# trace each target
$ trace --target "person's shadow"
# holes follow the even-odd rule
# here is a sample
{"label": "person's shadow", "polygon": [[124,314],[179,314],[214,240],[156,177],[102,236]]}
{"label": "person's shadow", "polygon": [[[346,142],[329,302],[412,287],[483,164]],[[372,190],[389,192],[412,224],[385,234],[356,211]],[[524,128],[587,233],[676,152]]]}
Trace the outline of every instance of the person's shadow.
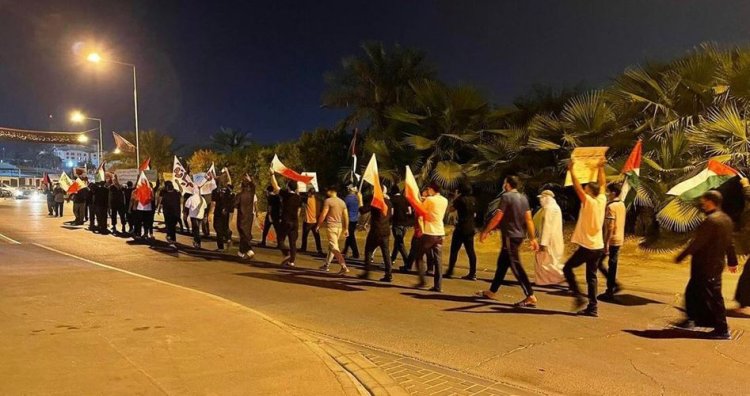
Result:
{"label": "person's shadow", "polygon": [[[672,328],[667,328],[663,329],[637,330],[627,329],[622,331],[641,338],[652,339],[710,339],[707,335],[707,333],[702,331],[691,330]],[[733,340],[736,337],[732,337]]]}
{"label": "person's shadow", "polygon": [[574,312],[558,311],[536,308],[527,308],[517,307],[511,304],[503,303],[496,301],[473,296],[463,296],[440,294],[435,293],[429,294],[425,294],[410,292],[405,292],[400,294],[421,300],[434,300],[468,303],[468,305],[444,309],[444,311],[449,312],[482,313],[502,313],[517,314],[540,315],[550,315],[577,316]]}

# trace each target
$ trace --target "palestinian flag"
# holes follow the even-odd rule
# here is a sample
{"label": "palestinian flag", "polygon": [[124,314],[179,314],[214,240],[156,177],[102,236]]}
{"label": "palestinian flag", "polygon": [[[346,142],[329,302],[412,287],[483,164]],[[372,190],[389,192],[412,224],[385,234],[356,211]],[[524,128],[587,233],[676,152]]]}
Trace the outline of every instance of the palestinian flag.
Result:
{"label": "palestinian flag", "polygon": [[637,189],[640,184],[640,179],[639,179],[642,154],[642,140],[639,139],[623,167],[621,174],[623,174],[625,178],[622,188],[620,198],[628,208],[629,208],[636,198]]}
{"label": "palestinian flag", "polygon": [[[370,206],[380,209],[383,214],[387,214],[388,209],[380,182],[376,157],[374,153],[363,175],[363,182],[366,181],[373,186],[373,198]],[[361,185],[360,190],[361,192]]]}
{"label": "palestinian flag", "polygon": [[105,168],[106,161],[101,161],[100,165],[98,167],[97,171],[95,175],[95,182],[101,182],[105,181],[105,172],[104,168]]}
{"label": "palestinian flag", "polygon": [[285,166],[279,159],[277,155],[274,155],[274,157],[272,160],[271,166],[274,171],[275,172],[289,179],[306,184],[309,184],[314,178],[310,176],[304,176]]}
{"label": "palestinian flag", "polygon": [[409,166],[407,164],[404,185],[404,195],[407,200],[414,209],[417,217],[426,217],[427,213],[422,204],[420,190],[413,174]]}
{"label": "palestinian flag", "polygon": [[717,188],[729,180],[739,175],[738,171],[722,163],[715,160],[709,160],[706,169],[695,176],[680,183],[667,192],[668,195],[678,196],[683,201],[691,201],[697,199],[709,190]]}
{"label": "palestinian flag", "polygon": [[46,186],[47,189],[51,189],[52,185],[51,180],[48,173],[46,172],[44,172],[42,181],[41,182],[42,185]]}

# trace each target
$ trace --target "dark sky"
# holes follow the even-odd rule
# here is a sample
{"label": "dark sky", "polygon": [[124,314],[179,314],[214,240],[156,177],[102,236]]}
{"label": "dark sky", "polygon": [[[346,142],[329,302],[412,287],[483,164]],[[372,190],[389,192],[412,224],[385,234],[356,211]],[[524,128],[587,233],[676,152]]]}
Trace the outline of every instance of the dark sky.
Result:
{"label": "dark sky", "polygon": [[0,0],[0,125],[20,128],[76,130],[67,120],[67,113],[74,108],[103,119],[105,130],[132,130],[132,76],[128,68],[111,65],[94,67],[72,51],[75,43],[102,48],[114,58],[138,65],[140,129],[154,128],[169,132],[185,145],[202,144],[220,125],[250,131],[257,140],[265,142],[294,138],[303,130],[333,125],[342,113],[319,108],[325,72],[335,70],[344,56],[359,53],[359,43],[371,39],[423,49],[443,80],[452,83],[462,82],[478,86],[494,103],[508,103],[536,82],[568,87],[582,81],[589,86],[599,86],[628,66],[650,59],[669,59],[704,41],[744,44],[750,39],[750,1],[655,1],[507,1],[340,0],[330,1],[181,1],[163,0],[137,1],[18,1]]}

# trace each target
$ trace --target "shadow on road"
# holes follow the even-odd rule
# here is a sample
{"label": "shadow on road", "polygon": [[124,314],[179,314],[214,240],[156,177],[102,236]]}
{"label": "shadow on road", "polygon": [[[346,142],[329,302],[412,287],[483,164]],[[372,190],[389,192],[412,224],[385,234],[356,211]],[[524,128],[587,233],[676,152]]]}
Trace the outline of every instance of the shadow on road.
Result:
{"label": "shadow on road", "polygon": [[256,273],[252,272],[238,273],[236,275],[249,277],[262,280],[273,281],[282,283],[293,284],[323,288],[345,291],[364,291],[365,289],[351,286],[353,285],[343,280],[348,278],[336,278],[328,276],[324,279],[310,277],[310,273],[306,271],[291,271],[283,273]]}
{"label": "shadow on road", "polygon": [[622,330],[625,332],[638,337],[650,339],[708,339],[705,332],[670,328],[665,329],[651,330]]}
{"label": "shadow on road", "polygon": [[435,300],[457,302],[470,303],[470,305],[444,309],[447,312],[487,313],[506,313],[519,314],[576,316],[575,313],[534,308],[524,308],[516,307],[510,304],[502,303],[495,301],[491,301],[472,296],[463,296],[439,294],[425,294],[404,292],[400,294],[417,299],[426,300]]}
{"label": "shadow on road", "polygon": [[615,296],[613,301],[609,301],[599,300],[606,303],[624,306],[641,306],[649,304],[663,304],[662,302],[655,300],[651,299],[630,294],[619,294]]}

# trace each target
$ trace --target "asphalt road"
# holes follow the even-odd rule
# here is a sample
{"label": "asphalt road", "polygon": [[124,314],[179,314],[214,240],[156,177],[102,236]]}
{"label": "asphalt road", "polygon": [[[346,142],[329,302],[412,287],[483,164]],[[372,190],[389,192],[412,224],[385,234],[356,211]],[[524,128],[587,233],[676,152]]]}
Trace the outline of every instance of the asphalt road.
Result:
{"label": "asphalt road", "polygon": [[[393,285],[355,279],[358,269],[345,278],[317,271],[320,260],[302,255],[294,270],[277,267],[282,255],[274,249],[256,249],[256,259],[250,262],[206,251],[193,251],[188,236],[179,237],[183,248],[176,252],[159,243],[153,246],[132,244],[120,237],[95,235],[83,229],[63,226],[61,219],[48,217],[42,203],[0,200],[0,263],[3,247],[14,240],[24,244],[36,243],[92,260],[223,297],[259,311],[300,330],[407,357],[486,378],[496,379],[546,393],[599,395],[708,394],[750,394],[745,374],[750,357],[745,331],[750,327],[750,319],[730,318],[734,340],[714,341],[696,338],[694,334],[665,330],[666,324],[680,317],[679,306],[688,268],[662,268],[628,260],[622,262],[622,278],[628,288],[618,304],[601,304],[599,319],[571,315],[571,299],[556,289],[538,289],[539,309],[515,310],[511,304],[523,297],[518,287],[510,284],[501,288],[499,302],[471,298],[473,292],[488,285],[483,281],[446,280],[442,294],[413,289],[415,276],[397,274]],[[725,283],[733,288],[737,276],[726,276]],[[494,263],[481,262],[479,267],[492,268]],[[205,249],[214,249],[214,242],[205,242]],[[479,278],[489,278],[491,274],[483,271]],[[165,234],[157,233],[157,239],[163,239]]]}

